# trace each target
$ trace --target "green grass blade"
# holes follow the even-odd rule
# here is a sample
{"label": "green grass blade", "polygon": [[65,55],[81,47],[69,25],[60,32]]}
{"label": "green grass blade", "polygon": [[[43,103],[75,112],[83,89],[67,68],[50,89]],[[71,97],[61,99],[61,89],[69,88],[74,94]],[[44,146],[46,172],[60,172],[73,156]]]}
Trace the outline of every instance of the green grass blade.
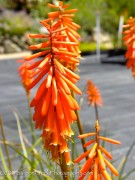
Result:
{"label": "green grass blade", "polygon": [[[0,155],[3,166],[5,171],[8,172],[9,171],[8,167],[4,158],[4,156],[1,146],[0,147]],[[6,179],[11,180],[13,179],[8,175],[5,174]]]}
{"label": "green grass blade", "polygon": [[44,173],[38,170],[34,169],[34,172],[44,177],[45,178],[47,179],[45,180],[53,180],[51,177]]}
{"label": "green grass blade", "polygon": [[14,112],[15,117],[17,122],[18,129],[20,140],[23,151],[24,155],[28,158],[28,156],[27,152],[23,138],[22,133],[20,121],[18,116],[16,112]]}
{"label": "green grass blade", "polygon": [[123,165],[120,171],[119,176],[119,180],[121,180],[123,172],[124,172],[127,161],[130,154],[135,144],[135,140],[130,147],[126,154],[125,159],[123,163]]}
{"label": "green grass blade", "polygon": [[127,180],[128,176],[134,172],[135,172],[135,168],[131,170],[123,177],[122,178],[121,180],[125,180],[126,179]]}

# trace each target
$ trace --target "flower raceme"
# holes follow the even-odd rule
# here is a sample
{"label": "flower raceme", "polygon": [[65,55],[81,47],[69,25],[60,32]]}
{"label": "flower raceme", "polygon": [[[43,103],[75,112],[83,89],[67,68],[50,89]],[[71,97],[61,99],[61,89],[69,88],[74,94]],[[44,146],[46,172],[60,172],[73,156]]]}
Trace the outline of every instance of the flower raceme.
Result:
{"label": "flower raceme", "polygon": [[132,70],[132,74],[134,78],[135,76],[135,18],[130,17],[126,25],[122,26],[125,28],[126,28],[123,32],[123,33],[125,36],[123,38],[123,42],[124,40],[126,47],[127,45],[127,51],[125,57],[126,55],[127,61],[127,65],[126,63],[127,68],[131,68]]}
{"label": "flower raceme", "polygon": [[[57,22],[56,23],[55,26],[59,26],[61,28],[66,28],[64,32],[63,30],[63,34],[66,38],[66,41],[69,42],[70,42],[70,46],[68,46],[68,51],[79,54],[80,52],[79,46],[79,42],[78,39],[80,39],[80,35],[77,33],[77,29],[81,27],[77,24],[73,22],[74,13],[78,11],[77,9],[64,10],[69,7],[69,4],[63,5],[63,2],[61,1],[59,1],[59,5],[58,6],[50,4],[48,4],[49,7],[54,9],[57,11],[48,13],[49,18],[50,18]],[[63,65],[74,71],[76,68],[76,61],[75,63],[73,62],[63,61],[61,58],[61,63],[65,64]],[[64,43],[63,41],[63,45],[67,43],[66,42]]]}
{"label": "flower raceme", "polygon": [[112,155],[104,148],[98,143],[100,142],[98,141],[103,140],[110,143],[115,144],[120,144],[120,142],[112,139],[100,136],[96,136],[96,133],[94,132],[91,133],[79,135],[79,138],[85,138],[94,136],[96,137],[90,140],[86,143],[83,145],[86,147],[92,145],[92,146],[89,150],[78,157],[74,162],[77,163],[79,162],[87,156],[88,158],[88,159],[82,167],[79,173],[79,175],[78,180],[83,180],[86,174],[89,173],[88,180],[93,180],[102,179],[102,177],[106,180],[111,180],[111,178],[106,169],[107,166],[113,174],[117,176],[118,176],[118,172],[117,171],[114,167],[107,159],[112,159]]}
{"label": "flower raceme", "polygon": [[[28,89],[31,89],[40,82],[41,82],[33,99],[31,102],[30,106],[34,108],[34,113],[33,118],[35,122],[35,127],[43,130],[42,137],[44,142],[44,146],[47,150],[51,152],[53,160],[58,161],[60,153],[64,153],[65,159],[67,164],[70,164],[71,160],[67,143],[67,137],[71,137],[73,133],[70,126],[77,118],[75,112],[79,107],[76,101],[71,95],[71,90],[81,95],[81,92],[74,84],[81,78],[71,70],[64,64],[68,65],[72,64],[74,67],[79,64],[78,58],[80,55],[78,49],[79,44],[75,33],[76,25],[72,23],[72,27],[69,28],[67,25],[68,24],[66,18],[70,17],[70,11],[66,11],[63,15],[65,24],[63,25],[58,16],[54,16],[59,13],[59,12],[49,15],[50,17],[47,19],[39,22],[48,30],[48,34],[30,34],[30,38],[41,38],[46,40],[39,44],[30,46],[30,50],[38,50],[42,47],[43,51],[37,53],[26,57],[25,58],[28,64],[27,69],[33,71],[29,76],[30,80],[31,78],[35,79],[29,84]],[[59,9],[63,9],[68,6],[62,6],[61,1]],[[52,7],[57,7],[54,5],[48,4]],[[64,12],[64,10],[61,11]]]}
{"label": "flower raceme", "polygon": [[97,105],[102,106],[103,102],[102,104],[102,97],[101,97],[99,89],[97,88],[91,80],[88,80],[87,83],[86,87],[86,91],[88,102],[88,104],[93,106]]}

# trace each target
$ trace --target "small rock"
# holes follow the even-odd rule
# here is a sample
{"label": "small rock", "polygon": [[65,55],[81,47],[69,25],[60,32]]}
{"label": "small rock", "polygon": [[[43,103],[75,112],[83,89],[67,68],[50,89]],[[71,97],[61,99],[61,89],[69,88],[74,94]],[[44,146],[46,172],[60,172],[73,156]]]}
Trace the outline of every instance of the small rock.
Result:
{"label": "small rock", "polygon": [[0,54],[3,54],[4,52],[4,47],[2,46],[0,46]]}
{"label": "small rock", "polygon": [[4,42],[5,53],[10,53],[21,52],[22,51],[20,47],[19,47],[14,43],[10,40],[8,39],[7,38]]}

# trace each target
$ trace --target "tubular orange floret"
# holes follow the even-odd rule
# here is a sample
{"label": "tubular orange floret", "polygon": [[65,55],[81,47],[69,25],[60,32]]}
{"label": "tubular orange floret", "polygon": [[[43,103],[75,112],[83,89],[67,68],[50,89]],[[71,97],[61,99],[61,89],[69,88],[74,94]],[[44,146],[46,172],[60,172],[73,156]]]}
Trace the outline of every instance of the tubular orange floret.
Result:
{"label": "tubular orange floret", "polygon": [[79,162],[83,159],[89,154],[91,150],[88,150],[88,151],[84,153],[74,160],[74,163],[78,163]]}
{"label": "tubular orange floret", "polygon": [[120,145],[122,143],[119,141],[108,138],[100,136],[98,137],[100,140],[104,140],[113,144],[117,144]]}
{"label": "tubular orange floret", "polygon": [[101,146],[99,144],[99,148],[106,156],[107,157],[110,159],[112,159],[112,155],[105,149]]}
{"label": "tubular orange floret", "polygon": [[114,167],[108,160],[104,158],[104,161],[114,175],[117,176],[120,174],[118,172]]}
{"label": "tubular orange floret", "polygon": [[93,132],[91,133],[83,134],[78,136],[78,138],[86,138],[92,136],[93,136],[97,133]]}
{"label": "tubular orange floret", "polygon": [[95,140],[91,140],[89,141],[83,145],[85,146],[83,147],[86,147],[90,145],[95,142]]}

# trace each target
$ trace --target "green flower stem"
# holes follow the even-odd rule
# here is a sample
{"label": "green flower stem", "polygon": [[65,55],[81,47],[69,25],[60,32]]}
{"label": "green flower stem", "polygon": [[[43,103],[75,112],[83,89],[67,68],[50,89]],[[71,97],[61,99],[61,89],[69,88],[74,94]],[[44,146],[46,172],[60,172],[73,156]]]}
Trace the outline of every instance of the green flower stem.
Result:
{"label": "green flower stem", "polygon": [[[77,118],[77,124],[80,136],[81,134],[85,134],[83,132],[83,130],[81,122],[79,115],[79,113],[76,109],[75,111]],[[84,148],[85,140],[84,138],[81,138],[82,147],[84,152],[87,152],[87,148],[85,146]],[[73,91],[71,91],[71,94],[74,99],[75,99],[75,96]],[[88,159],[87,155],[86,157],[86,161]]]}
{"label": "green flower stem", "polygon": [[70,180],[70,174],[69,173],[70,171],[66,163],[65,158],[63,152],[61,155],[60,153],[60,158],[59,163],[60,161],[60,167],[63,174],[62,173],[63,179],[64,180]]}
{"label": "green flower stem", "polygon": [[[6,138],[4,130],[3,123],[1,115],[0,116],[0,124],[2,137],[3,141],[6,154],[9,168],[10,171],[12,172],[12,166],[9,153],[7,145],[5,142],[6,142]],[[11,176],[13,180],[14,180],[13,174],[11,173]]]}
{"label": "green flower stem", "polygon": [[99,147],[99,139],[98,139],[100,128],[99,119],[98,108],[96,104],[95,105],[95,109],[96,121],[95,125],[96,133],[96,141]]}

